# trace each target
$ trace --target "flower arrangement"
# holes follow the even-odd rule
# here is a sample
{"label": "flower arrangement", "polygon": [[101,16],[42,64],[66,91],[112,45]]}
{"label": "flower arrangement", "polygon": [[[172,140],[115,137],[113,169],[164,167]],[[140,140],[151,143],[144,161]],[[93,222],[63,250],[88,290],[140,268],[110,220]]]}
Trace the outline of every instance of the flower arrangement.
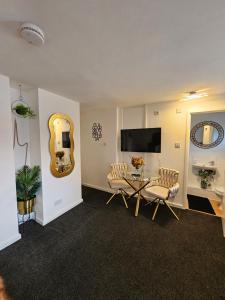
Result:
{"label": "flower arrangement", "polygon": [[136,169],[137,170],[143,166],[144,165],[144,161],[143,157],[139,156],[141,157],[132,157],[131,159],[131,163]]}
{"label": "flower arrangement", "polygon": [[211,184],[210,181],[212,180],[214,175],[215,175],[215,171],[214,170],[200,169],[198,173],[199,177],[200,175],[201,181],[201,186],[203,189],[207,189],[207,186],[208,188]]}

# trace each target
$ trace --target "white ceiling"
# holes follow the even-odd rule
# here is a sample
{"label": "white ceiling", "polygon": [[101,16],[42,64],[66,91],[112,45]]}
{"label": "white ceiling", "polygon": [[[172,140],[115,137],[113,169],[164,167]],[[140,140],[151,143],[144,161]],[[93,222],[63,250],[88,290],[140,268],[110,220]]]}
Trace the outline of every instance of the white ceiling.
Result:
{"label": "white ceiling", "polygon": [[[211,88],[211,93],[223,93],[225,89],[224,85],[225,73],[225,0],[44,0],[0,0],[0,72],[20,81],[52,91],[79,101],[83,103],[119,103],[124,105],[173,100],[178,99],[182,92],[207,87]],[[20,22],[30,21],[40,26],[46,32],[46,43],[41,48],[28,44],[18,36],[17,30]]]}

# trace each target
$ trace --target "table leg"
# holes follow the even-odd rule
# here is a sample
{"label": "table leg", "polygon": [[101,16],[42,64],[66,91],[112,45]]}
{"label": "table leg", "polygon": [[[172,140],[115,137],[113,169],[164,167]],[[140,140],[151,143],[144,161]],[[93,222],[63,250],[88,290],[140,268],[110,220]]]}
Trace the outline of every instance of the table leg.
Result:
{"label": "table leg", "polygon": [[141,197],[141,193],[139,191],[136,204],[135,216],[138,216],[140,201]]}

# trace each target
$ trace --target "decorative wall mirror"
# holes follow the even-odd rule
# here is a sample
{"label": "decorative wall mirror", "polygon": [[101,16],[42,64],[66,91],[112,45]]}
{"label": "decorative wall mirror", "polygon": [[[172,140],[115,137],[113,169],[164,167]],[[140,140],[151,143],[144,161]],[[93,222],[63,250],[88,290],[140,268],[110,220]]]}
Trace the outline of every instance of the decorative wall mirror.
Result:
{"label": "decorative wall mirror", "polygon": [[205,121],[198,123],[192,128],[191,133],[191,140],[194,145],[200,148],[207,149],[212,148],[217,146],[223,141],[224,137],[224,130],[222,126],[216,122],[212,121]]}
{"label": "decorative wall mirror", "polygon": [[69,175],[72,171],[74,167],[74,139],[73,141],[74,128],[73,123],[71,119],[68,115],[58,114],[52,114],[49,120],[50,140],[49,144],[50,148],[51,162],[50,166],[51,172],[55,177],[63,177]]}

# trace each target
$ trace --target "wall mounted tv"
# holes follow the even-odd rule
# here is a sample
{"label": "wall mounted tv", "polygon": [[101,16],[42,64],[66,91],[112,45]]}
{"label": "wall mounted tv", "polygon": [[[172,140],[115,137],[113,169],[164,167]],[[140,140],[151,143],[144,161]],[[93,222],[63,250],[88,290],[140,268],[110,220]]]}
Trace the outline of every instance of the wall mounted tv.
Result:
{"label": "wall mounted tv", "polygon": [[121,132],[121,151],[134,152],[142,152],[157,153],[161,153],[161,128],[144,128],[142,129],[122,129]]}

